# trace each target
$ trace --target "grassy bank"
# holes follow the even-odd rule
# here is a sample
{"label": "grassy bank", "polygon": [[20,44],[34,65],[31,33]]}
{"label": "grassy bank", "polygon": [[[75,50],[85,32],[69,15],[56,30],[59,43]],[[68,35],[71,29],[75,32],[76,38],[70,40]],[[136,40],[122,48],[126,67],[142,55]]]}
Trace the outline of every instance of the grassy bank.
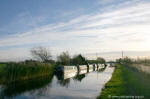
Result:
{"label": "grassy bank", "polygon": [[52,69],[54,69],[54,65],[53,65],[42,63],[39,62],[39,63],[14,63],[0,64],[0,84],[7,84],[18,81],[31,79],[42,76],[48,75],[52,75],[54,70]]}
{"label": "grassy bank", "polygon": [[110,81],[106,84],[104,90],[103,88],[101,95],[96,99],[107,99],[114,98],[123,99],[127,98],[130,99],[134,99],[135,96],[139,96],[137,97],[140,98],[149,99],[150,97],[150,93],[149,95],[150,89],[150,75],[147,74],[143,72],[139,71],[135,68],[129,65],[118,65],[118,66],[114,72],[112,77]]}

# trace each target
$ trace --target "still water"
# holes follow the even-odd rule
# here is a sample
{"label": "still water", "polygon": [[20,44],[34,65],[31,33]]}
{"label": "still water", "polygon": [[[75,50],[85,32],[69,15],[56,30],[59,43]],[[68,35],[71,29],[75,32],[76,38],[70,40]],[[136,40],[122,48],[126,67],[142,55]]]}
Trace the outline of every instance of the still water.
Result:
{"label": "still water", "polygon": [[112,67],[105,67],[107,68],[102,71],[94,71],[87,73],[84,70],[81,74],[75,75],[72,73],[69,75],[74,75],[74,77],[70,76],[72,78],[63,79],[66,77],[60,77],[62,76],[55,75],[52,77],[46,77],[30,81],[23,82],[20,84],[14,84],[7,86],[0,86],[0,98],[5,99],[95,99],[100,93],[105,84],[111,77],[114,70],[114,68]]}

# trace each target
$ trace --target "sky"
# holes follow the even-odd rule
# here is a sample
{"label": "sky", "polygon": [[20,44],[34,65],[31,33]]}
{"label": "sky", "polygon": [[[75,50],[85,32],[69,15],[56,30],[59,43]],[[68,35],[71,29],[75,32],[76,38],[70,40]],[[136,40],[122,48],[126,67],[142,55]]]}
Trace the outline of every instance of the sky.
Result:
{"label": "sky", "polygon": [[98,56],[105,57],[111,60],[115,58],[121,57],[121,51],[124,51],[127,56],[142,56],[149,57],[150,55],[150,0],[0,0],[0,61],[14,61],[27,59],[31,59],[30,50],[31,48],[41,46],[48,48],[51,52],[54,57],[55,57],[64,51],[68,51],[72,55],[81,53],[82,54],[89,58],[96,57],[96,52]]}

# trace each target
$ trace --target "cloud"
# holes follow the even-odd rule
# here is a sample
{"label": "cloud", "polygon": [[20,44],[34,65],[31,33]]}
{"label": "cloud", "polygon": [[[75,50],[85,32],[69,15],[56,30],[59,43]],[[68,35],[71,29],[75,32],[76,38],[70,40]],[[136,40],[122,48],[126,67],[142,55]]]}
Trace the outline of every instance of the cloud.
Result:
{"label": "cloud", "polygon": [[[57,23],[52,23],[45,25],[39,26],[35,24],[37,24],[41,22],[46,20],[47,19],[41,16],[35,20],[32,17],[29,26],[34,26],[36,27],[25,32],[12,35],[6,37],[0,38],[0,49],[5,48],[16,46],[45,44],[45,45],[57,48],[58,49],[65,50],[69,50],[70,52],[77,53],[106,51],[127,50],[150,50],[150,47],[148,46],[148,42],[150,42],[149,37],[146,35],[149,35],[150,28],[150,9],[150,2],[146,1],[134,0],[133,1],[129,1],[118,4],[118,6],[117,7],[111,6],[107,10],[105,7],[100,9],[106,9],[103,11],[98,10],[97,13],[91,13],[79,16],[79,17],[71,19],[68,22],[64,21]],[[23,18],[31,15],[27,13],[26,13],[24,13],[19,16],[23,19],[18,21],[23,23],[27,20]],[[6,54],[8,52],[0,52],[1,53],[5,53]],[[5,56],[4,54],[2,55]]]}

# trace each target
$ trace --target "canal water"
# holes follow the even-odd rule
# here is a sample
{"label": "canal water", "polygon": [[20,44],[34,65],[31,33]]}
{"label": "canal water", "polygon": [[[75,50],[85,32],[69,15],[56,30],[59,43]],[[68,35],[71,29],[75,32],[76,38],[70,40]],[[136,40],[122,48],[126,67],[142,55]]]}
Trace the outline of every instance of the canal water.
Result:
{"label": "canal water", "polygon": [[52,77],[47,77],[39,79],[33,81],[23,82],[20,84],[14,84],[7,86],[0,86],[0,98],[5,99],[95,99],[100,93],[106,82],[108,82],[111,77],[114,70],[114,67],[105,67],[107,68],[101,71],[94,71],[87,73],[82,72],[82,73],[70,78],[64,79],[66,77],[60,77],[62,76],[55,75]]}

